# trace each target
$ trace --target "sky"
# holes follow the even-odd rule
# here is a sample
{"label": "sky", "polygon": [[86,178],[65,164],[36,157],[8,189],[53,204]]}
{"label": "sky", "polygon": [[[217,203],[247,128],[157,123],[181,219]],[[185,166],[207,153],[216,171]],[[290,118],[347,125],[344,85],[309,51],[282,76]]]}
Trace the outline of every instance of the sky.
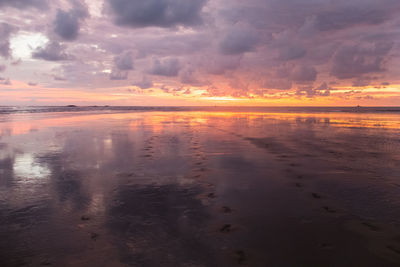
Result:
{"label": "sky", "polygon": [[178,105],[331,106],[395,106],[400,104],[400,0],[134,0],[0,0],[0,105],[174,105]]}

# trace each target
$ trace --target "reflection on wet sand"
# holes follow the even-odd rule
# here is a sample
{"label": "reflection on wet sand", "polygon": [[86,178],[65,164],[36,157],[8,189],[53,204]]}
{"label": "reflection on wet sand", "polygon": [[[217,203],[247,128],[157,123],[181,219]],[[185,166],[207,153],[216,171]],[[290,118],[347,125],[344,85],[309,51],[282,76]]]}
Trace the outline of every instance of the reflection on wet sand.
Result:
{"label": "reflection on wet sand", "polygon": [[209,266],[324,266],[328,264],[334,266],[396,266],[400,261],[400,173],[398,168],[400,161],[400,116],[393,114],[314,113],[154,112],[106,114],[80,113],[4,114],[0,121],[0,258],[1,266]]}

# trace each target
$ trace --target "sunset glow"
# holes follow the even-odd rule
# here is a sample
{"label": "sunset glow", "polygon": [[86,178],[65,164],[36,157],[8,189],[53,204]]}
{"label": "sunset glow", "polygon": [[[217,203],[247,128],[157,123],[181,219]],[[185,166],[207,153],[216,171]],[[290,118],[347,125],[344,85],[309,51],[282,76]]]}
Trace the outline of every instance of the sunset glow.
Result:
{"label": "sunset glow", "polygon": [[366,0],[337,1],[317,0],[284,1],[270,0],[232,1],[220,0],[194,0],[178,6],[171,0],[159,0],[148,6],[139,4],[141,1],[112,0],[94,1],[56,0],[0,1],[0,105],[63,105],[68,104],[91,105],[185,105],[330,106],[394,106],[400,103],[399,43],[400,5],[398,1],[389,0],[379,1]]}

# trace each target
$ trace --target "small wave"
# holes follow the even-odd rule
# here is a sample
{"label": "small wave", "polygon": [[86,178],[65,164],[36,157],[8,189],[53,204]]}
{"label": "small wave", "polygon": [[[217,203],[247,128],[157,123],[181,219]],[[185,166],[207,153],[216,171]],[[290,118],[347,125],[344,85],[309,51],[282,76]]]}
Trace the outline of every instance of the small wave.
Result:
{"label": "small wave", "polygon": [[359,113],[400,113],[400,107],[242,107],[224,106],[226,107],[210,106],[193,106],[189,107],[175,106],[100,106],[81,106],[69,105],[67,106],[28,106],[24,107],[18,106],[0,106],[0,114],[29,113],[44,113],[67,112],[129,112],[172,111],[190,111],[233,112],[254,112],[277,113]]}

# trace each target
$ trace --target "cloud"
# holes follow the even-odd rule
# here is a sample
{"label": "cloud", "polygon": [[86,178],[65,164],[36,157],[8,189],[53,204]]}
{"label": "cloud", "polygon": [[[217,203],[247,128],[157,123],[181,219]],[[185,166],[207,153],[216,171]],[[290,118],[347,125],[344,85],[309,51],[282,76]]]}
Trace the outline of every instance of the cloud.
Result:
{"label": "cloud", "polygon": [[161,61],[157,59],[153,60],[153,65],[150,71],[150,74],[162,76],[173,77],[177,76],[179,72],[180,68],[180,64],[178,59],[174,58],[168,58]]}
{"label": "cloud", "polygon": [[38,84],[39,83],[31,82],[26,83],[30,86],[37,86]]}
{"label": "cloud", "polygon": [[73,8],[68,11],[64,11],[58,8],[54,24],[54,32],[60,37],[65,40],[69,41],[76,40],[78,36],[79,32],[80,26],[81,21],[88,16],[88,11],[86,6],[77,1],[73,1]]}
{"label": "cloud", "polygon": [[210,84],[209,82],[202,79],[200,75],[195,74],[195,70],[191,67],[181,71],[180,77],[181,83],[190,85],[195,86],[202,86]]}
{"label": "cloud", "polygon": [[267,79],[264,83],[262,87],[265,88],[269,89],[284,90],[288,90],[292,88],[292,81],[291,81],[288,79]]}
{"label": "cloud", "polygon": [[313,82],[316,80],[317,76],[317,72],[315,68],[314,67],[301,65],[302,66],[296,66],[292,71],[290,75],[291,79],[294,81],[302,83],[303,82]]}
{"label": "cloud", "polygon": [[75,16],[73,12],[67,12],[60,10],[58,10],[55,21],[55,26],[54,30],[56,34],[65,40],[74,40],[78,37],[79,27],[79,17]]}
{"label": "cloud", "polygon": [[20,9],[24,9],[27,8],[32,7],[40,9],[47,9],[48,5],[48,1],[46,0],[0,0],[0,8],[4,6],[8,6]]}
{"label": "cloud", "polygon": [[330,96],[330,92],[331,88],[329,88],[326,82],[323,82],[321,85],[315,88],[314,88],[311,86],[306,86],[298,88],[297,92],[296,90],[296,95],[300,96],[305,95],[309,98],[312,98],[316,96],[322,96],[322,97],[326,96]]}
{"label": "cloud", "polygon": [[61,76],[57,75],[52,75],[53,79],[56,81],[66,81],[67,79]]}
{"label": "cloud", "polygon": [[116,24],[121,25],[135,27],[146,27],[151,26],[164,27],[168,27],[180,25],[185,26],[192,26],[200,24],[202,21],[201,17],[202,9],[206,2],[206,0],[148,0],[145,1],[141,0],[107,0],[109,6],[115,17]]}
{"label": "cloud", "polygon": [[0,65],[0,72],[2,72],[6,70],[6,66],[4,65]]}
{"label": "cloud", "polygon": [[359,77],[359,78],[353,81],[352,86],[355,87],[363,87],[367,86],[371,84],[371,78],[369,77]]}
{"label": "cloud", "polygon": [[0,82],[1,80],[0,84],[5,85],[12,85],[12,84],[9,78],[0,78]]}
{"label": "cloud", "polygon": [[116,67],[120,70],[131,70],[134,68],[133,65],[132,51],[125,51],[125,52],[115,57],[114,58],[114,62]]}
{"label": "cloud", "polygon": [[326,31],[339,30],[349,28],[358,25],[376,25],[382,23],[389,18],[387,10],[380,5],[373,5],[366,3],[368,4],[351,5],[335,8],[337,9],[322,12],[317,15],[315,19],[315,26],[321,31]]}
{"label": "cloud", "polygon": [[239,55],[233,56],[221,55],[217,55],[215,56],[208,56],[205,60],[205,66],[206,70],[209,74],[220,75],[224,74],[228,71],[233,71],[239,68],[240,66],[241,60],[241,56]]}
{"label": "cloud", "polygon": [[110,80],[127,80],[128,76],[128,71],[124,71],[114,70],[110,73]]}
{"label": "cloud", "polygon": [[131,84],[135,86],[136,86],[142,89],[148,89],[153,87],[153,82],[150,80],[145,76],[144,76],[141,81],[138,81]]}
{"label": "cloud", "polygon": [[11,62],[11,65],[16,66],[20,65],[22,63],[22,59],[20,58]]}
{"label": "cloud", "polygon": [[347,79],[361,76],[365,74],[383,72],[384,70],[383,65],[385,60],[393,45],[392,42],[380,41],[373,43],[364,43],[356,45],[344,45],[334,54],[331,70],[331,74],[339,79]]}
{"label": "cloud", "polygon": [[259,40],[255,32],[248,29],[233,29],[228,32],[219,43],[219,49],[222,54],[229,55],[233,55],[240,54],[253,51],[255,47]]}
{"label": "cloud", "polygon": [[6,59],[10,58],[11,54],[10,43],[10,37],[12,33],[16,31],[16,27],[13,26],[7,23],[2,22],[1,24],[0,22],[0,56],[1,56]]}
{"label": "cloud", "polygon": [[[41,85],[88,90],[96,88],[103,93],[116,85],[136,90],[144,95],[148,94],[151,88],[162,88],[172,94],[182,95],[188,87],[193,94],[200,95],[204,92],[217,96],[296,98],[295,93],[310,97],[327,95],[331,92],[335,98],[352,87],[361,92],[366,85],[383,87],[382,82],[387,82],[392,85],[379,93],[391,98],[387,92],[397,90],[400,74],[398,59],[400,46],[399,24],[400,4],[397,0],[259,0],[116,0],[94,1],[62,0],[47,1],[33,0],[0,0],[1,19],[0,28],[0,72],[3,65],[8,67],[1,74],[14,80],[27,82],[31,79]],[[47,2],[49,7],[41,16],[35,7]],[[341,91],[332,91],[328,86],[337,86]],[[12,61],[20,58],[18,66],[13,66]],[[31,52],[33,58],[42,60],[28,60]],[[43,90],[40,85],[34,90]],[[330,85],[323,86],[325,80]],[[15,7],[26,9],[19,11]],[[335,81],[335,85],[328,82]]]}
{"label": "cloud", "polygon": [[293,44],[289,44],[291,45],[286,45],[281,47],[279,50],[279,55],[278,59],[285,61],[297,59],[301,58],[305,56],[307,51],[300,45],[299,44],[295,45]]}
{"label": "cloud", "polygon": [[32,57],[36,59],[42,59],[48,61],[60,61],[71,60],[73,57],[65,52],[66,47],[57,42],[50,42],[43,47],[39,47],[32,53]]}

